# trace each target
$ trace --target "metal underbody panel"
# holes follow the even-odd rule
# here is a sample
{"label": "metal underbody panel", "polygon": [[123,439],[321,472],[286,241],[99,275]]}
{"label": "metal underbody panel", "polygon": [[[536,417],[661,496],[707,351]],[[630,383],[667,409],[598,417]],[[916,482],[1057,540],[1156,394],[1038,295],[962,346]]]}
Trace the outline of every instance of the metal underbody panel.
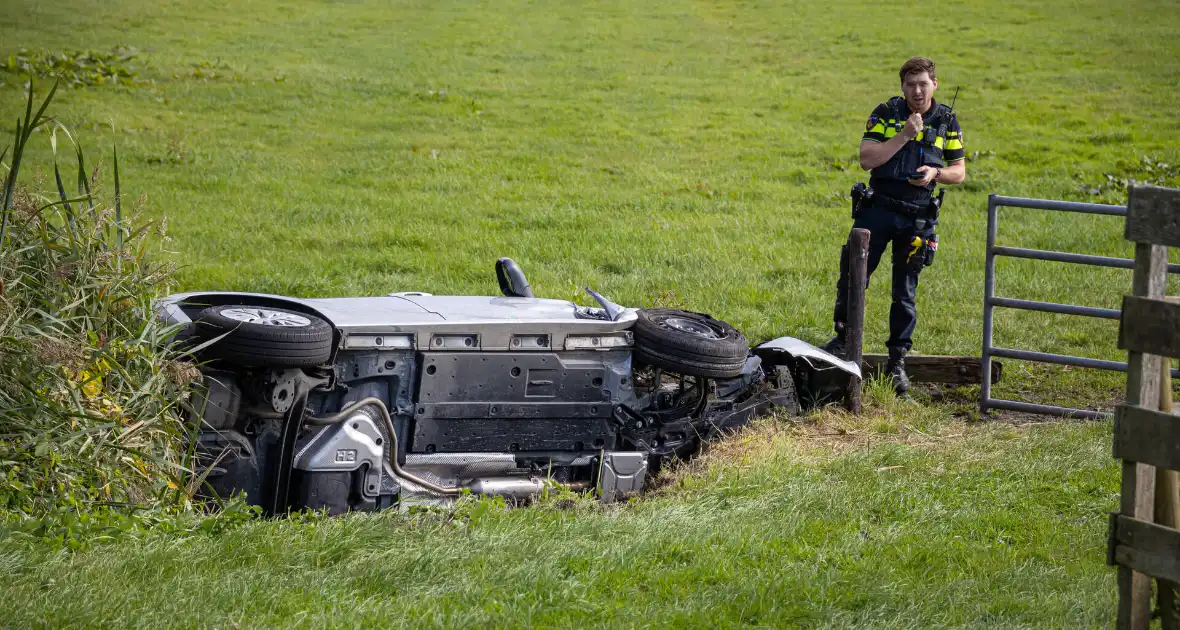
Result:
{"label": "metal underbody panel", "polygon": [[616,437],[610,420],[615,404],[629,404],[635,399],[630,381],[630,351],[509,353],[503,352],[428,352],[420,354],[420,374],[410,451],[427,453],[479,450],[525,451],[552,450],[556,451],[613,448]]}
{"label": "metal underbody panel", "polygon": [[737,377],[726,379],[687,379],[631,363],[637,311],[600,301],[604,308],[585,308],[568,301],[518,297],[438,296],[411,293],[374,297],[305,299],[252,293],[183,293],[159,300],[156,307],[167,322],[184,324],[208,305],[254,304],[315,314],[333,326],[332,355],[322,364],[287,370],[217,364],[223,383],[207,384],[206,431],[197,437],[211,462],[224,450],[234,458],[218,464],[218,492],[248,487],[256,494],[267,490],[274,469],[294,471],[291,489],[274,490],[276,513],[288,498],[291,507],[327,508],[331,513],[453,501],[456,488],[516,499],[532,498],[554,481],[597,492],[610,502],[640,491],[665,460],[695,452],[701,443],[773,409],[799,409],[791,371],[801,363],[831,376],[859,375],[859,368],[789,336],[758,346]]}
{"label": "metal underbody panel", "polygon": [[648,470],[648,458],[645,453],[635,452],[613,452],[604,454],[600,474],[600,486],[602,490],[602,500],[607,501],[612,501],[627,495],[639,493],[643,490]]}

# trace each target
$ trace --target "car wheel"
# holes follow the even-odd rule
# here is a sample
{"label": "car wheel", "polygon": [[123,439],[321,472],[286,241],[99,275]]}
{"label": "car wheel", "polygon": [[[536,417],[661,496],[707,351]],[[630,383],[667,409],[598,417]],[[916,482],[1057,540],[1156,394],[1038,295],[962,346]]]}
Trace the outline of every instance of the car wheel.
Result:
{"label": "car wheel", "polygon": [[200,336],[205,340],[220,338],[202,351],[204,358],[221,359],[247,366],[308,367],[325,364],[331,356],[333,331],[330,323],[312,315],[279,308],[244,305],[221,305],[207,308],[200,312],[195,320]]}
{"label": "car wheel", "polygon": [[771,400],[779,407],[783,409],[788,416],[798,416],[802,412],[793,372],[789,366],[778,365],[773,367],[773,384],[774,390],[770,395]]}
{"label": "car wheel", "polygon": [[749,351],[748,342],[742,334],[727,323],[702,314],[679,310],[655,308],[639,310],[634,332],[636,361],[685,375],[713,378],[731,378],[741,373]]}

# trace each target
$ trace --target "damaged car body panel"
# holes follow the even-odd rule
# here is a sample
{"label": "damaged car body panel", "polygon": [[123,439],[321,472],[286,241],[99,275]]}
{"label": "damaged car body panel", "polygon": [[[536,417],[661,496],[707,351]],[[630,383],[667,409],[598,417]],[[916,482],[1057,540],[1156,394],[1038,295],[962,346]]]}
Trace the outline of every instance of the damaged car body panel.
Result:
{"label": "damaged car body panel", "polygon": [[642,491],[647,479],[673,459],[695,454],[704,443],[774,410],[797,415],[802,405],[822,404],[841,380],[860,376],[855,367],[797,339],[783,338],[750,349],[743,336],[727,324],[706,315],[663,309],[625,309],[595,294],[601,309],[517,294],[530,291],[515,263],[501,261],[510,272],[505,297],[478,297],[399,293],[381,297],[308,299],[249,293],[207,292],[172,295],[157,303],[160,317],[183,328],[180,334],[201,362],[203,380],[193,408],[201,423],[194,439],[205,495],[223,497],[240,491],[271,515],[305,507],[334,513],[449,501],[464,492],[527,500],[554,484],[595,492],[607,502]]}

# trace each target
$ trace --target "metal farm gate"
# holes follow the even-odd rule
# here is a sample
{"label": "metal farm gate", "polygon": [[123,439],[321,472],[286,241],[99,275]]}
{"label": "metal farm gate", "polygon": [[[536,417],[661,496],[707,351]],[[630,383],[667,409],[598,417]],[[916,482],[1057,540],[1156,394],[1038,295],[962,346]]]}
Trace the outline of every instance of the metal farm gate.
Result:
{"label": "metal farm gate", "polygon": [[[995,296],[995,260],[998,256],[1070,263],[1113,268],[1134,269],[1135,260],[1074,253],[1001,246],[996,245],[998,226],[998,208],[1003,207],[1023,208],[1127,217],[1127,206],[1122,206],[989,195],[983,327],[982,368],[980,412],[996,409],[1093,419],[1110,416],[1102,412],[991,398],[992,357],[1128,372],[1127,363],[993,346],[994,307],[999,307],[1120,320],[1121,310],[999,297]],[[1180,265],[1167,265],[1167,273],[1180,274]],[[1172,370],[1173,377],[1180,377],[1180,370]]]}

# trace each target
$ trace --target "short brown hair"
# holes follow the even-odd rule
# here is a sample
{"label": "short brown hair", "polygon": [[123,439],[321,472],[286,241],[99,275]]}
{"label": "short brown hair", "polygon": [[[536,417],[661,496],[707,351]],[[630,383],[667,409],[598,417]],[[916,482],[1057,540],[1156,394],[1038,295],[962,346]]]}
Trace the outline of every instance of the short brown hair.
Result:
{"label": "short brown hair", "polygon": [[899,72],[900,80],[904,83],[907,76],[913,73],[927,72],[931,80],[936,80],[935,64],[932,60],[922,57],[912,57],[903,64]]}

